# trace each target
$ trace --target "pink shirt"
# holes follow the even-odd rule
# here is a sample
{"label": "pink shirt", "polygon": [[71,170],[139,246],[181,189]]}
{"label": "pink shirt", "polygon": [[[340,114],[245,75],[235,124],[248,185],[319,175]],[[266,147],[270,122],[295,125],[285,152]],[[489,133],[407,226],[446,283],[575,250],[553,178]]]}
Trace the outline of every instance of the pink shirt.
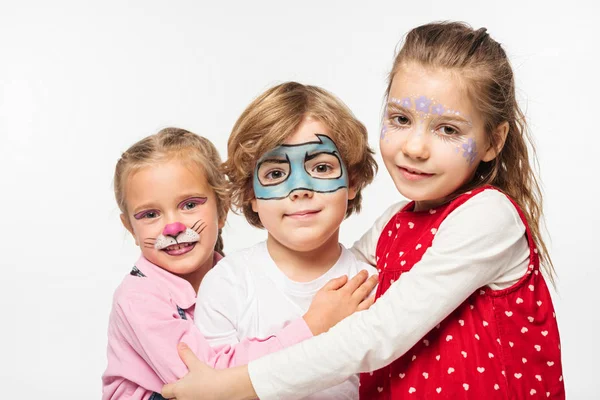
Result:
{"label": "pink shirt", "polygon": [[[276,334],[263,339],[248,338],[233,346],[224,346],[212,349],[193,322],[196,294],[189,282],[160,268],[141,256],[135,267],[116,290],[113,299],[113,305],[109,319],[107,356],[108,366],[102,377],[102,399],[147,399],[155,392],[159,393],[165,383],[174,382],[187,373],[187,368],[178,355],[176,347],[180,341],[185,342],[201,360],[214,367],[221,368],[246,364],[250,361],[312,337],[312,333],[302,318],[293,321]],[[215,263],[222,257],[215,253]]]}

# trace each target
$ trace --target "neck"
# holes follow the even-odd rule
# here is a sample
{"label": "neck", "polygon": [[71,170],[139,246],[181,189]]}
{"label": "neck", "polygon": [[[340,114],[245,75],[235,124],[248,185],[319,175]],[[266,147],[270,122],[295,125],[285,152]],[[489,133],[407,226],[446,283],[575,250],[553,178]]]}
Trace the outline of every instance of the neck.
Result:
{"label": "neck", "polygon": [[287,247],[269,234],[267,241],[267,248],[270,255],[279,269],[290,279],[299,282],[308,282],[318,278],[329,270],[338,260],[341,254],[341,247],[339,243],[339,230],[336,230],[327,240],[316,248],[308,250],[294,249]]}
{"label": "neck", "polygon": [[211,256],[197,269],[193,272],[183,275],[178,275],[182,278],[189,282],[192,286],[196,293],[198,292],[201,282],[203,278],[209,270],[213,267],[214,263],[214,255],[212,252]]}

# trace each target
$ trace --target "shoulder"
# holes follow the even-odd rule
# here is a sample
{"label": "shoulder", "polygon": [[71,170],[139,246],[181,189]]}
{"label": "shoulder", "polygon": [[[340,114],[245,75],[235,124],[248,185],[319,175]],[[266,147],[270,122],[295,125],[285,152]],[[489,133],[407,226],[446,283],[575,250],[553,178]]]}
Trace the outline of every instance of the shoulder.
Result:
{"label": "shoulder", "polygon": [[452,242],[467,238],[471,241],[481,239],[487,243],[503,238],[511,240],[521,238],[525,232],[525,226],[516,207],[504,193],[494,189],[486,189],[468,199],[451,212],[440,225],[435,240],[437,241],[442,236],[446,237],[453,236]]}
{"label": "shoulder", "polygon": [[147,277],[127,275],[114,292],[111,315],[111,321],[120,325],[121,323],[131,324],[148,319],[151,315],[155,314],[157,310],[165,308],[172,309],[176,309],[175,303],[169,291],[162,287],[158,283]]}
{"label": "shoulder", "polygon": [[124,278],[120,285],[116,288],[113,298],[113,303],[120,304],[127,302],[148,300],[157,298],[170,299],[169,292],[163,288],[153,280],[147,277],[128,274]]}
{"label": "shoulder", "polygon": [[377,218],[373,224],[352,246],[351,250],[358,258],[371,264],[376,264],[375,253],[375,249],[381,233],[392,217],[408,204],[407,200],[395,203],[390,206]]}
{"label": "shoulder", "polygon": [[205,278],[209,276],[214,277],[241,277],[247,274],[251,269],[247,267],[264,257],[263,250],[265,243],[261,242],[254,245],[228,254],[217,263],[207,274]]}
{"label": "shoulder", "polygon": [[378,273],[377,269],[373,266],[369,264],[358,259],[355,254],[351,251],[342,246],[342,255],[344,263],[344,268],[349,275],[351,277],[362,270],[367,270],[370,276]]}
{"label": "shoulder", "polygon": [[406,201],[401,201],[393,204],[386,209],[380,216],[377,220],[378,223],[383,224],[387,223],[391,218],[405,207],[409,202],[405,200]]}
{"label": "shoulder", "polygon": [[448,216],[454,218],[458,217],[474,219],[478,219],[480,223],[488,225],[491,223],[502,225],[523,224],[521,218],[517,209],[507,195],[498,190],[490,188],[482,191],[473,196],[459,206]]}
{"label": "shoulder", "polygon": [[260,264],[260,259],[264,257],[262,249],[265,244],[262,242],[253,246],[230,253],[220,260],[205,276],[202,281],[199,289],[198,296],[204,298],[208,296],[230,296],[231,292],[228,288],[236,288],[235,294],[239,296],[245,296],[247,293],[247,288],[250,284],[252,277],[252,269],[249,265]]}

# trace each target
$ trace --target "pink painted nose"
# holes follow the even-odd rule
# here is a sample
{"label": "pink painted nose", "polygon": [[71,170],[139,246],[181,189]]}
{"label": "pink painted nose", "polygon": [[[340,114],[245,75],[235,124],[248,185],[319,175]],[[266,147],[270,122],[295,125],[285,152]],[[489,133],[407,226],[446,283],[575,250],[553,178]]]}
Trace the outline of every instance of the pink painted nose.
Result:
{"label": "pink painted nose", "polygon": [[167,224],[164,228],[162,234],[166,236],[170,236],[174,237],[183,232],[187,229],[185,225],[179,222],[174,222],[176,223]]}

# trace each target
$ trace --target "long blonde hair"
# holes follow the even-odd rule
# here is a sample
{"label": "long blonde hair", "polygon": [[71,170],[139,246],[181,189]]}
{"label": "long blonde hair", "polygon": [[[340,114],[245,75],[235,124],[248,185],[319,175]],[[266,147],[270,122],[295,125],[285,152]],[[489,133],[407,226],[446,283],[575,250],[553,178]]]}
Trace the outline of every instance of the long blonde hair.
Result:
{"label": "long blonde hair", "polygon": [[480,163],[473,179],[459,190],[463,192],[487,184],[497,187],[513,199],[523,211],[535,243],[538,246],[541,264],[550,279],[554,283],[555,272],[554,267],[541,234],[541,228],[543,216],[541,190],[529,159],[528,143],[531,149],[533,162],[537,164],[534,144],[528,129],[524,115],[516,101],[514,76],[510,62],[501,45],[490,37],[484,27],[474,31],[468,24],[457,22],[442,22],[423,25],[413,29],[408,33],[401,48],[396,56],[388,80],[387,97],[390,91],[393,77],[403,64],[413,62],[428,67],[449,69],[458,72],[467,83],[467,90],[473,100],[473,104],[483,117],[485,130],[493,147],[497,145],[501,139],[495,136],[496,126],[508,121],[509,129],[503,148],[492,161]]}
{"label": "long blonde hair", "polygon": [[[195,164],[204,172],[209,185],[215,193],[219,221],[225,221],[229,208],[229,194],[228,183],[224,174],[220,171],[221,159],[214,145],[207,139],[186,130],[170,127],[162,130],[137,142],[123,153],[117,163],[114,176],[114,192],[117,203],[122,213],[127,215],[125,192],[125,185],[129,176],[136,170],[154,163],[167,160],[176,157]],[[220,228],[214,250],[223,255],[223,240]]]}

